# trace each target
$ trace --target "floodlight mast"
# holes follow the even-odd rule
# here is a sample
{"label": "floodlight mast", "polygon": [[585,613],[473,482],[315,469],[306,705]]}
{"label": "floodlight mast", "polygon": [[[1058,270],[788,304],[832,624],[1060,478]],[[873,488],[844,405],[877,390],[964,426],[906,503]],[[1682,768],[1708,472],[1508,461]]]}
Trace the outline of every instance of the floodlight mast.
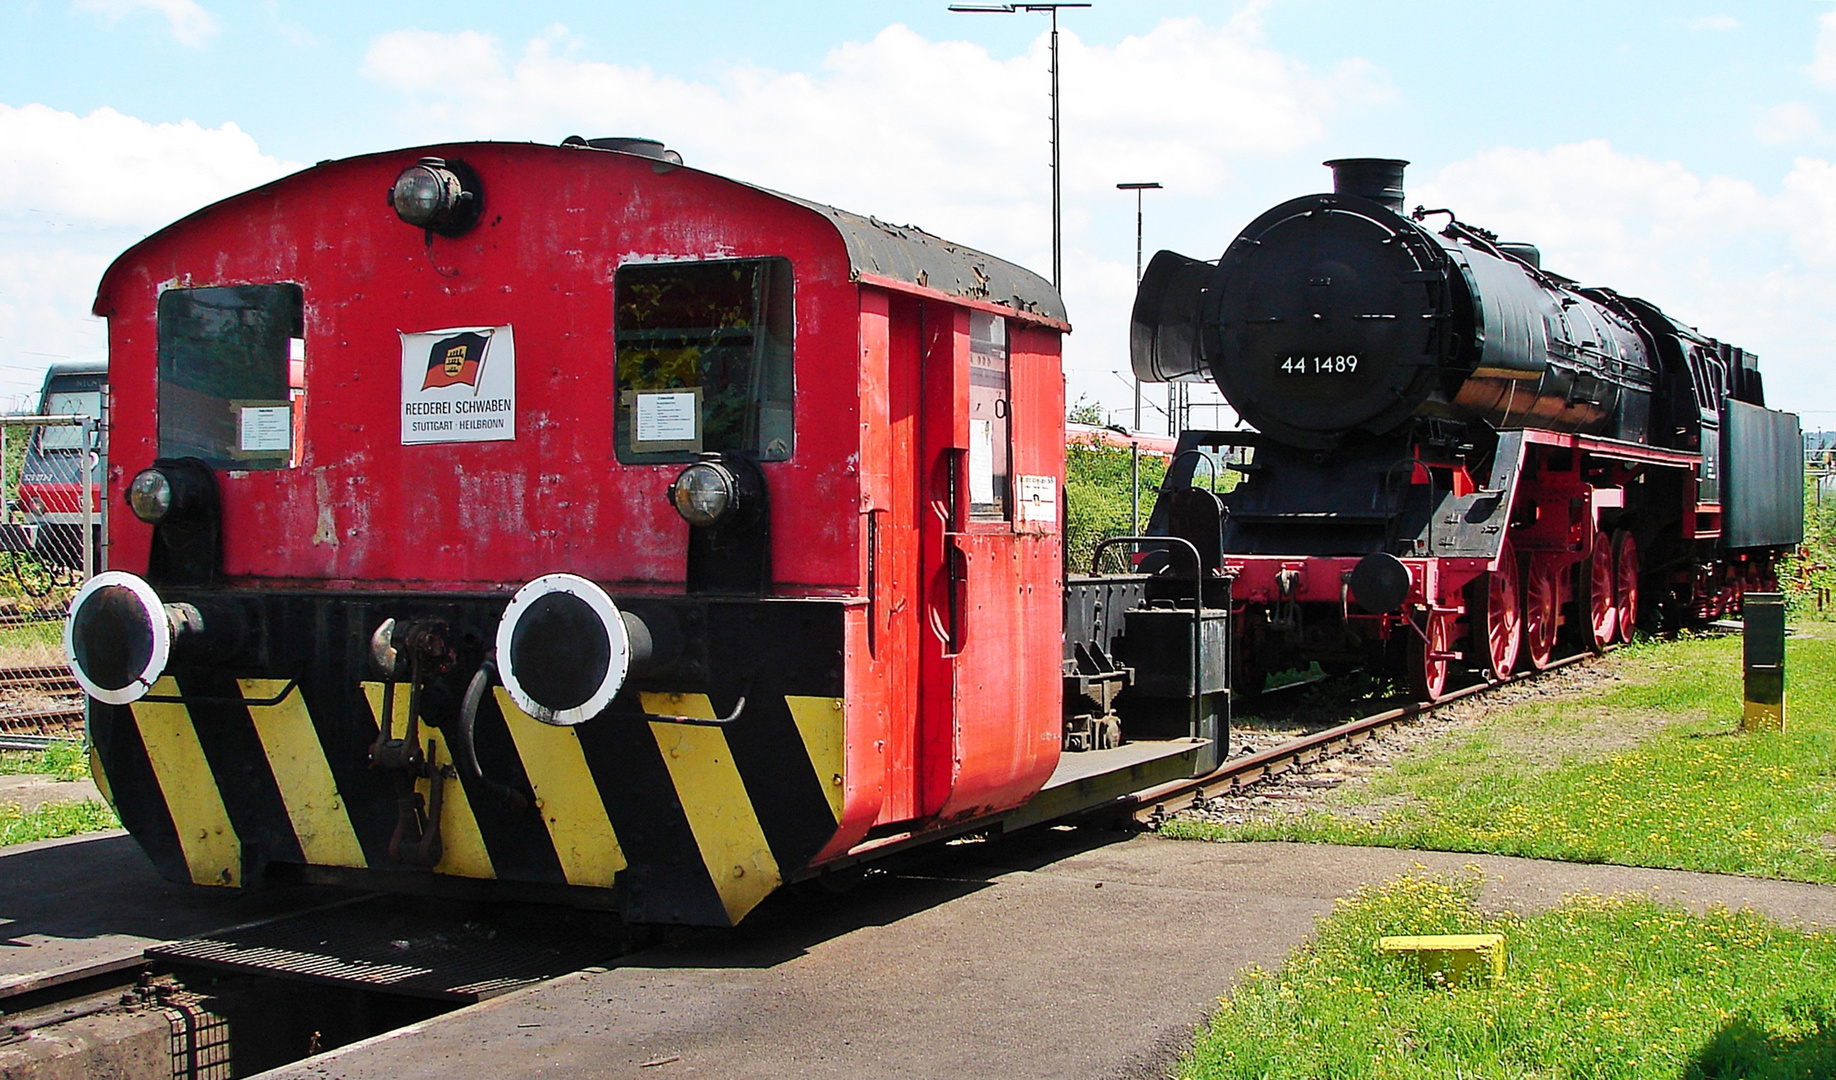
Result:
{"label": "floodlight mast", "polygon": [[961,13],[1047,13],[1051,20],[1050,44],[1051,88],[1052,266],[1052,285],[1062,291],[1060,122],[1059,117],[1059,54],[1058,11],[1063,8],[1088,8],[1094,5],[1089,2],[1055,2],[1023,3],[950,4],[948,10]]}

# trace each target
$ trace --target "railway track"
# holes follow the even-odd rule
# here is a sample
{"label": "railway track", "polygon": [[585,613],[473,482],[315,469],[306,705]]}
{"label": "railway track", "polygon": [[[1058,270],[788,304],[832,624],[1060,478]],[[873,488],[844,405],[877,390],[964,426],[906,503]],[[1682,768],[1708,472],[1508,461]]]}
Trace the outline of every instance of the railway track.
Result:
{"label": "railway track", "polygon": [[81,689],[75,678],[66,670],[44,666],[23,666],[19,667],[0,667],[0,691],[11,689],[27,689],[49,694],[80,693]]}
{"label": "railway track", "polygon": [[82,737],[84,717],[80,686],[68,671],[44,665],[0,667],[0,739],[9,740],[0,749],[21,749],[29,747],[14,744],[18,739],[50,741]]}
{"label": "railway track", "polygon": [[1206,799],[1228,794],[1335,755],[1386,730],[1460,701],[1590,659],[1596,654],[1585,652],[1557,659],[1542,672],[1524,673],[1498,682],[1483,682],[1459,689],[1434,702],[1413,702],[1286,742],[1274,748],[1228,762],[1204,776],[1173,781],[1125,796],[1104,811],[1132,816],[1138,823],[1154,825],[1186,807],[1202,806]]}

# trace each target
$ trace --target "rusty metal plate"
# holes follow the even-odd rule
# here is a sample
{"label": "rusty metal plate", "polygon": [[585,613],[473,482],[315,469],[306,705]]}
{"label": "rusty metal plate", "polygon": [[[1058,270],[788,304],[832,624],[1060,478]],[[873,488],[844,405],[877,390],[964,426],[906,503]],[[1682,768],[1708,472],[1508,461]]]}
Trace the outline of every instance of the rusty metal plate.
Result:
{"label": "rusty metal plate", "polygon": [[512,932],[484,922],[436,916],[415,919],[413,912],[382,904],[326,910],[270,923],[235,928],[206,936],[169,942],[145,950],[148,959],[254,975],[319,982],[437,1000],[471,1003],[607,962],[621,951],[614,941],[591,937]]}

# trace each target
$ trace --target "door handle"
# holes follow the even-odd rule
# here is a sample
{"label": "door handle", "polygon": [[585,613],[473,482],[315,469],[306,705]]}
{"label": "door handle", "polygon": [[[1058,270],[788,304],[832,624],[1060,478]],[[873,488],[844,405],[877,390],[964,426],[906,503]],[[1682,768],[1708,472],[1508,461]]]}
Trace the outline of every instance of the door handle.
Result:
{"label": "door handle", "polygon": [[933,582],[929,616],[932,631],[942,645],[945,657],[954,657],[962,651],[966,635],[964,614],[966,610],[969,554],[962,546],[960,533],[944,533],[943,538],[942,564]]}

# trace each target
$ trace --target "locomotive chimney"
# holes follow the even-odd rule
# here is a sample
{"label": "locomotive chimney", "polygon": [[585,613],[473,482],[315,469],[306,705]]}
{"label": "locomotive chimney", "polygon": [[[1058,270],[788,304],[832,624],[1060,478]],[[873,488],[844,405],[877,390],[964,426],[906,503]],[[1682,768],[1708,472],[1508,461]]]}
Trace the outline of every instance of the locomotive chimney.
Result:
{"label": "locomotive chimney", "polygon": [[1335,193],[1354,195],[1374,201],[1399,214],[1404,210],[1403,173],[1408,161],[1393,159],[1359,158],[1329,160],[1323,163],[1333,171]]}

